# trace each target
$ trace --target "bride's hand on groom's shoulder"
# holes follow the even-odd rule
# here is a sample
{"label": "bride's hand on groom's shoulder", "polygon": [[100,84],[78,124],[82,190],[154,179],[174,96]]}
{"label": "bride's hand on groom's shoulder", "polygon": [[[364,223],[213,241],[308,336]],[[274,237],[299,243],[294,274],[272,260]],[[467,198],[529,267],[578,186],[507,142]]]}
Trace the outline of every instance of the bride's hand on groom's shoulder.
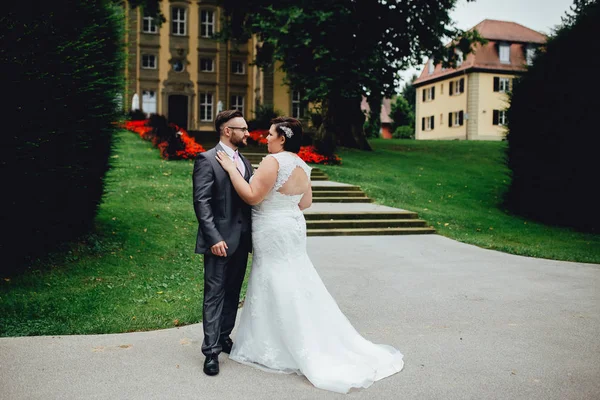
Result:
{"label": "bride's hand on groom's shoulder", "polygon": [[235,171],[236,167],[234,163],[227,154],[223,151],[217,151],[217,155],[216,158],[217,160],[221,165],[224,169],[227,173]]}

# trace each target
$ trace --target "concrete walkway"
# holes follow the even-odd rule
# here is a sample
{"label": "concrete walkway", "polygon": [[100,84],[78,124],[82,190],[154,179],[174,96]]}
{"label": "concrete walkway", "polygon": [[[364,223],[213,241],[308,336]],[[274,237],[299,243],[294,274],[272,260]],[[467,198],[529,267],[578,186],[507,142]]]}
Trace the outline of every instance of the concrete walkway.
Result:
{"label": "concrete walkway", "polygon": [[221,356],[221,373],[216,377],[207,377],[202,372],[203,357],[201,353],[202,328],[200,324],[160,331],[107,335],[0,338],[0,399],[324,399],[345,398],[368,399],[561,399],[600,399],[600,265],[561,262],[515,256],[467,245],[436,235],[328,237],[308,238],[309,254],[325,283],[343,311],[359,332],[370,340],[395,346],[405,354],[405,369],[365,390],[355,391],[345,396],[316,389],[302,376],[270,374],[229,361],[226,355]]}

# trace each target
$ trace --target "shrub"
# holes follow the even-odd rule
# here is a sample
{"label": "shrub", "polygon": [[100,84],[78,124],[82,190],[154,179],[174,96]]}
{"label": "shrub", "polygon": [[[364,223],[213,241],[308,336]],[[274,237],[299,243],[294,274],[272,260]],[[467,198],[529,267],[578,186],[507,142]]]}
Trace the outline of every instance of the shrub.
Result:
{"label": "shrub", "polygon": [[393,138],[402,139],[414,139],[415,137],[415,131],[413,127],[411,126],[399,126],[394,130],[393,134]]}
{"label": "shrub", "polygon": [[146,120],[147,118],[146,114],[142,111],[137,109],[129,112],[127,117],[128,117],[129,120]]}
{"label": "shrub", "polygon": [[124,59],[122,45],[123,10],[110,0],[82,1],[57,0],[50,2],[35,2],[34,8],[30,2],[11,2],[0,17],[0,56],[5,93],[9,93],[10,101],[4,105],[6,115],[4,131],[3,182],[10,191],[1,197],[0,211],[2,223],[2,271],[16,270],[34,258],[42,256],[55,249],[63,242],[76,238],[91,229],[103,194],[103,180],[108,169],[113,133],[117,127],[113,124],[122,116],[117,99],[123,88]]}
{"label": "shrub", "polygon": [[260,105],[254,110],[255,118],[248,122],[249,130],[260,130],[269,129],[271,125],[271,120],[281,115],[281,112],[274,109],[273,105]]}

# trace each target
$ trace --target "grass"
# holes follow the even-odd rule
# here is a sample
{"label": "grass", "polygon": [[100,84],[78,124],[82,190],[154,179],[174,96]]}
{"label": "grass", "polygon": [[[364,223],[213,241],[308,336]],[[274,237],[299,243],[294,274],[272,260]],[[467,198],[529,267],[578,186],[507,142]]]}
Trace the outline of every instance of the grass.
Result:
{"label": "grass", "polygon": [[194,249],[197,224],[192,205],[191,183],[192,161],[167,162],[160,159],[158,151],[132,133],[123,131],[118,137],[119,143],[112,161],[114,166],[108,176],[108,190],[98,216],[96,232],[63,252],[52,255],[49,260],[32,267],[32,272],[0,280],[0,336],[109,333],[166,328],[200,322],[203,296],[203,279],[202,256],[194,254]]}
{"label": "grass", "polygon": [[[164,161],[159,158],[158,151],[132,133],[123,131],[118,137],[119,141],[107,183],[108,192],[100,209],[94,234],[41,262],[22,275],[0,280],[0,336],[110,333],[159,329],[200,322],[203,291],[202,257],[193,253],[197,225],[191,201],[191,161]],[[338,151],[343,160],[343,167],[321,166],[333,180],[360,185],[378,203],[415,211],[444,235],[460,241],[515,254],[561,260],[600,263],[600,235],[583,234],[567,229],[546,226],[508,214],[499,205],[508,182],[507,171],[502,161],[505,142],[430,142],[399,140],[373,140],[375,151],[368,153],[345,149]]]}
{"label": "grass", "polygon": [[[363,152],[344,148],[338,152],[343,162],[343,167],[321,166],[331,180],[350,183],[358,185],[379,204],[415,211],[442,235],[462,242],[509,253],[540,258],[591,263],[600,263],[600,234],[586,234],[566,228],[548,226],[511,214],[501,206],[501,200],[509,182],[509,176],[503,160],[506,143],[501,142],[385,140],[377,139],[371,141],[374,152]],[[571,210],[575,213],[581,210]]]}

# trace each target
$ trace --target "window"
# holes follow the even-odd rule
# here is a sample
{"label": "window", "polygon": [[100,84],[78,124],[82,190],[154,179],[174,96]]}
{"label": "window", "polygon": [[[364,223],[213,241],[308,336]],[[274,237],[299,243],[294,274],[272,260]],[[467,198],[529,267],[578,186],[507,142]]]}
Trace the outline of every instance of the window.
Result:
{"label": "window", "polygon": [[244,97],[239,95],[232,95],[231,98],[230,109],[234,109],[239,110],[243,115],[244,111]]}
{"label": "window", "polygon": [[186,9],[179,7],[172,7],[172,35],[182,36],[186,35]]}
{"label": "window", "polygon": [[506,110],[493,110],[493,125],[498,125],[503,126],[507,125],[508,121],[507,118],[507,114]]}
{"label": "window", "polygon": [[301,118],[303,113],[301,99],[301,93],[298,91],[292,91],[292,117],[295,118]]}
{"label": "window", "polygon": [[143,93],[142,98],[142,111],[148,115],[157,113],[156,112],[156,103],[157,105],[156,97],[156,93],[155,91],[147,90],[143,90],[142,93]]}
{"label": "window", "polygon": [[427,117],[423,117],[422,120],[422,130],[425,131],[433,130],[434,128],[434,116],[431,116]]}
{"label": "window", "polygon": [[428,61],[428,74],[433,74],[433,73],[435,69],[434,61],[431,57]]}
{"label": "window", "polygon": [[214,22],[215,18],[214,11],[208,10],[201,10],[201,20],[200,33],[201,37],[212,37],[214,33]]}
{"label": "window", "polygon": [[460,111],[456,112],[450,112],[448,115],[448,123],[449,127],[454,127],[463,126],[464,122],[464,113],[463,111]]}
{"label": "window", "polygon": [[214,63],[213,59],[207,58],[201,58],[200,61],[200,68],[202,72],[214,72]]}
{"label": "window", "polygon": [[158,28],[153,17],[149,16],[144,16],[143,21],[142,28],[142,32],[147,33],[156,33],[158,32]]}
{"label": "window", "polygon": [[175,72],[183,72],[185,68],[184,64],[182,60],[177,60],[173,62],[172,67]]}
{"label": "window", "polygon": [[506,43],[503,43],[499,44],[499,54],[500,62],[503,63],[510,63],[510,45]]}
{"label": "window", "polygon": [[245,72],[245,64],[241,61],[232,61],[231,66],[231,72],[234,74],[244,74]]}
{"label": "window", "polygon": [[494,77],[494,92],[500,92],[504,93],[510,91],[511,81],[510,83],[511,79],[510,78]]}
{"label": "window", "polygon": [[212,93],[205,93],[199,93],[200,111],[200,121],[212,121],[213,107],[213,97]]}
{"label": "window", "polygon": [[142,54],[142,68],[145,69],[155,69],[157,68],[156,63],[156,57],[155,55],[147,54]]}
{"label": "window", "polygon": [[435,86],[433,86],[428,88],[423,89],[422,96],[422,100],[423,102],[435,100]]}
{"label": "window", "polygon": [[535,48],[531,46],[527,46],[526,51],[526,62],[528,66],[531,66],[535,57],[536,50]]}
{"label": "window", "polygon": [[449,86],[449,95],[451,96],[455,95],[459,95],[464,92],[464,77],[453,81],[450,81]]}

